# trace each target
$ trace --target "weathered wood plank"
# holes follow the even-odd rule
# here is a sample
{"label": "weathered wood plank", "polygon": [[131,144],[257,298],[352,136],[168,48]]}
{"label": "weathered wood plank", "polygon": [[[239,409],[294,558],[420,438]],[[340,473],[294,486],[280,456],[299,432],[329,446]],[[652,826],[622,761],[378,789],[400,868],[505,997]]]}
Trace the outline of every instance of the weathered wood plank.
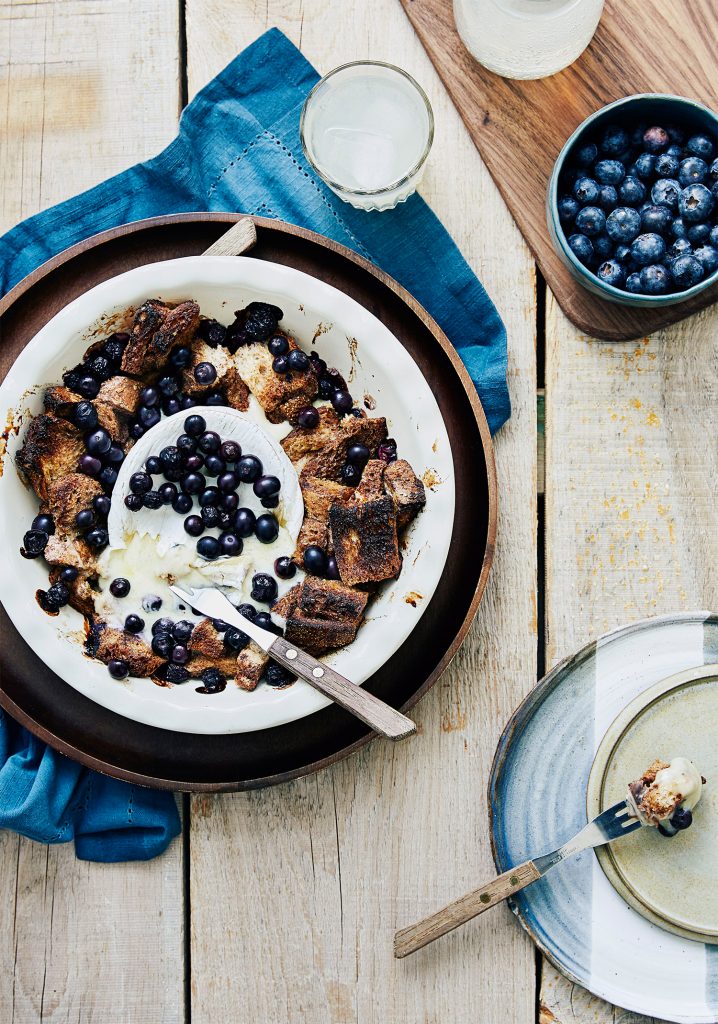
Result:
{"label": "weathered wood plank", "polygon": [[191,95],[264,28],[277,24],[322,71],[361,56],[394,61],[409,69],[427,89],[436,113],[437,137],[422,191],[450,229],[497,302],[509,329],[513,418],[497,440],[501,501],[498,548],[491,580],[476,624],[455,663],[414,712],[421,735],[397,748],[379,740],[356,756],[319,776],[273,790],[235,796],[194,799],[191,830],[192,1020],[204,1024],[226,1018],[276,1023],[306,1019],[314,1024],[439,1021],[505,1020],[525,1024],[534,1019],[534,953],[505,908],[500,908],[403,962],[393,960],[392,939],[395,927],[414,921],[492,874],[484,793],[494,746],[507,715],[536,677],[535,539],[536,517],[535,293],[534,265],[459,119],[397,2],[374,0],[347,8],[330,0],[188,0],[188,71]]}
{"label": "weathered wood plank", "polygon": [[[178,8],[174,0],[51,1],[42,3],[0,3],[0,229],[4,230],[23,217],[67,197],[161,148],[175,132],[179,100]],[[76,861],[72,846],[44,847],[7,833],[0,836],[0,1020],[20,1024],[79,1022],[165,1024],[183,1021],[183,893],[181,841],[157,861],[140,864],[98,865]]]}
{"label": "weathered wood plank", "polygon": [[[718,454],[715,443],[718,383],[715,341],[718,324],[718,310],[709,311],[639,342],[615,344],[588,340],[571,327],[549,295],[546,338],[546,602],[548,667],[593,636],[628,621],[667,612],[718,606],[718,581],[711,570],[718,554],[715,490]],[[544,972],[542,1002],[561,1024],[601,1024],[623,1018],[622,1013],[576,989],[548,967]]]}

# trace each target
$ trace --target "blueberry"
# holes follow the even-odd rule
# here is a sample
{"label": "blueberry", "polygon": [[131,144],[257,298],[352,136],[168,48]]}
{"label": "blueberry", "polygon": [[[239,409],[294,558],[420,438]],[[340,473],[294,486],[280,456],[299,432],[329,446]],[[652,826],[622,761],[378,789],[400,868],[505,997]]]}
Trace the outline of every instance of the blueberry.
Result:
{"label": "blueberry", "polygon": [[131,588],[130,581],[122,577],[117,577],[110,583],[109,588],[110,592],[114,597],[123,598],[129,594]]}
{"label": "blueberry", "polygon": [[639,235],[641,224],[641,215],[634,209],[630,207],[619,207],[610,213],[606,221],[606,232],[614,242],[629,243]]}
{"label": "blueberry", "polygon": [[595,178],[600,184],[616,185],[625,177],[625,169],[623,165],[620,161],[613,159],[605,159],[599,161],[595,164],[594,171]]}
{"label": "blueberry", "polygon": [[636,206],[644,201],[646,193],[646,187],[637,177],[629,176],[623,180],[618,189],[619,198],[621,202],[629,206]]}
{"label": "blueberry", "polygon": [[310,367],[310,361],[308,355],[300,349],[294,349],[289,353],[288,357],[289,368],[293,371],[301,373],[304,373],[308,371]]}
{"label": "blueberry", "polygon": [[159,460],[163,470],[182,468],[182,455],[179,449],[176,445],[163,447],[159,454]]}
{"label": "blueberry", "polygon": [[223,493],[220,502],[220,508],[231,513],[235,513],[239,506],[239,498],[236,492],[231,492],[229,493]]}
{"label": "blueberry", "polygon": [[704,185],[700,184],[689,185],[681,191],[678,204],[680,214],[684,220],[690,223],[695,223],[705,220],[712,212],[715,202],[710,190]]}
{"label": "blueberry", "polygon": [[331,380],[325,376],[319,380],[318,390],[319,398],[324,399],[330,399],[336,389],[335,388]]}
{"label": "blueberry", "polygon": [[679,806],[674,813],[670,820],[670,822],[674,828],[680,831],[689,828],[692,823],[692,812],[687,808],[681,807]]}
{"label": "blueberry", "polygon": [[642,293],[643,289],[641,282],[641,276],[637,273],[632,273],[627,278],[625,287],[627,291],[637,294]]}
{"label": "blueberry", "polygon": [[341,482],[348,486],[356,486],[360,482],[362,475],[362,467],[348,463],[342,467],[340,474]]}
{"label": "blueberry", "polygon": [[276,599],[278,591],[276,580],[270,575],[266,573],[255,573],[252,578],[252,587],[250,597],[255,601],[262,603],[270,603]]}
{"label": "blueberry", "polygon": [[132,634],[139,634],[145,627],[145,622],[141,617],[135,614],[129,614],[125,620],[124,627],[126,631]]}
{"label": "blueberry", "polygon": [[643,267],[640,272],[640,278],[641,292],[650,295],[657,295],[666,293],[670,288],[670,276],[668,270],[661,264],[657,264]]}
{"label": "blueberry", "polygon": [[31,524],[31,531],[45,532],[49,537],[55,534],[55,525],[52,516],[47,514],[38,514],[33,520]]}
{"label": "blueberry", "polygon": [[289,363],[287,355],[281,355],[274,358],[272,364],[272,368],[274,372],[280,375],[286,375],[289,371]]}
{"label": "blueberry", "polygon": [[235,556],[241,554],[243,549],[243,541],[234,533],[230,531],[223,531],[219,537],[219,541],[222,554],[228,556]]}
{"label": "blueberry", "polygon": [[305,429],[313,429],[319,424],[320,418],[318,410],[313,406],[306,406],[299,410],[297,417],[297,422],[299,426]]}
{"label": "blueberry", "polygon": [[146,431],[144,427],[139,423],[134,423],[130,426],[129,433],[130,437],[134,440],[138,440],[144,435]]}
{"label": "blueberry", "polygon": [[706,277],[715,272],[718,267],[718,248],[710,245],[705,245],[696,249],[693,254],[695,259],[700,263],[703,269],[703,273]]}
{"label": "blueberry", "polygon": [[281,556],[274,561],[274,570],[276,574],[280,579],[289,580],[295,576],[297,569],[296,565],[290,557],[286,556]]}
{"label": "blueberry", "polygon": [[223,394],[218,391],[213,391],[208,393],[207,393],[204,399],[204,404],[208,406],[226,406],[229,404]]}
{"label": "blueberry", "polygon": [[172,649],[170,657],[173,664],[184,665],[189,659],[190,653],[186,645],[178,642]]}
{"label": "blueberry", "polygon": [[665,257],[666,247],[664,239],[658,234],[649,232],[638,236],[633,242],[631,246],[631,254],[634,260],[638,265],[643,266],[659,263]]}
{"label": "blueberry", "polygon": [[253,484],[253,491],[256,496],[260,498],[268,497],[278,494],[281,488],[281,484],[278,478],[274,476],[268,475],[259,477]]}
{"label": "blueberry", "polygon": [[203,670],[200,677],[204,685],[196,692],[211,694],[223,691],[226,687],[226,677],[217,669],[212,667]]}
{"label": "blueberry", "polygon": [[157,632],[153,637],[151,643],[152,651],[158,656],[165,659],[169,658],[174,645],[171,637],[168,633],[162,632]]}
{"label": "blueberry", "polygon": [[85,443],[87,450],[91,455],[96,456],[103,455],[108,452],[112,445],[112,441],[108,432],[102,428],[98,428],[97,430],[89,434],[85,439]]}
{"label": "blueberry", "polygon": [[352,410],[353,404],[353,400],[350,394],[345,390],[336,390],[331,397],[331,403],[336,412],[344,415]]}
{"label": "blueberry", "polygon": [[215,560],[220,556],[221,552],[220,542],[216,538],[209,536],[202,537],[197,541],[196,548],[198,554],[202,557],[208,560]]}
{"label": "blueberry", "polygon": [[587,206],[580,211],[575,220],[575,224],[578,231],[587,236],[590,237],[600,234],[605,230],[606,220],[605,213],[599,207],[591,206]]}
{"label": "blueberry", "polygon": [[327,565],[327,557],[325,551],[320,547],[316,545],[309,545],[304,549],[303,556],[303,565],[305,570],[309,573],[314,575],[323,576],[326,571]]}
{"label": "blueberry", "polygon": [[200,362],[194,369],[193,374],[196,381],[200,386],[210,386],[217,378],[217,371],[213,364],[206,362]]}
{"label": "blueberry", "polygon": [[711,229],[709,237],[710,244],[714,247],[718,248],[718,224]]}
{"label": "blueberry", "polygon": [[200,474],[192,471],[182,478],[181,482],[182,490],[189,495],[196,495],[202,492],[205,486],[205,478]]}
{"label": "blueberry", "polygon": [[159,402],[159,394],[156,388],[151,386],[147,386],[140,393],[139,400],[140,398],[140,404],[150,408],[156,406]]}
{"label": "blueberry", "polygon": [[179,495],[178,494],[178,489],[174,483],[169,482],[162,485],[158,488],[158,493],[163,504],[167,505],[171,505]]}
{"label": "blueberry", "polygon": [[207,476],[216,477],[225,472],[226,464],[218,455],[209,454],[205,460],[205,470]]}
{"label": "blueberry", "polygon": [[205,527],[211,529],[220,526],[221,521],[219,509],[215,506],[210,505],[203,508],[201,510],[200,516]]}
{"label": "blueberry", "polygon": [[219,345],[224,343],[226,335],[226,328],[217,321],[213,319],[202,319],[197,332],[202,339],[205,340],[210,347],[215,348]]}
{"label": "blueberry", "polygon": [[162,504],[162,500],[158,491],[154,490],[151,490],[143,495],[143,506],[150,510],[156,510],[160,508]]}
{"label": "blueberry", "polygon": [[198,403],[192,396],[188,395],[183,395],[180,404],[182,410],[186,410],[193,407],[197,405]]}
{"label": "blueberry", "polygon": [[219,489],[213,486],[211,486],[204,489],[199,496],[199,503],[200,507],[216,506],[218,504],[220,497],[220,493]]}
{"label": "blueberry", "polygon": [[713,183],[718,182],[718,158],[715,158],[710,165],[708,172],[708,176],[709,180]]}
{"label": "blueberry", "polygon": [[670,227],[670,234],[675,239],[687,238],[687,226],[682,217],[677,217],[672,220]]}
{"label": "blueberry", "polygon": [[603,262],[597,269],[596,274],[601,281],[609,285],[616,287],[621,287],[626,277],[626,272],[623,266],[617,260],[613,259]]}
{"label": "blueberry", "polygon": [[129,665],[126,660],[118,659],[113,659],[108,662],[107,668],[109,673],[114,679],[121,680],[125,678],[129,675]]}
{"label": "blueberry", "polygon": [[339,580],[340,577],[335,555],[329,556],[327,561],[326,578],[333,580]]}
{"label": "blueberry", "polygon": [[181,410],[181,402],[178,396],[172,396],[174,397],[164,398],[162,402],[162,412],[167,416],[175,415],[177,413]]}
{"label": "blueberry", "polygon": [[631,251],[630,246],[622,245],[618,245],[615,250],[614,257],[620,264],[627,264],[631,259]]}
{"label": "blueberry", "polygon": [[270,353],[274,356],[279,356],[286,355],[289,350],[289,344],[286,338],[280,335],[275,336],[270,338],[268,342],[268,348]]}
{"label": "blueberry", "polygon": [[108,361],[118,367],[120,363],[130,335],[121,331],[112,335],[108,338],[103,346],[103,352]]}
{"label": "blueberry", "polygon": [[640,227],[642,231],[662,234],[667,231],[671,221],[671,213],[666,207],[653,204],[649,204],[642,210],[641,214]]}
{"label": "blueberry", "polygon": [[170,364],[176,369],[184,369],[188,367],[191,361],[192,357],[191,349],[185,346],[181,346],[172,350],[170,357]]}
{"label": "blueberry", "polygon": [[606,233],[596,237],[592,240],[594,249],[594,259],[598,262],[602,262],[613,255],[614,247],[613,243]]}
{"label": "blueberry", "polygon": [[152,489],[152,480],[148,473],[142,472],[137,472],[131,475],[129,482],[130,491],[134,494],[139,495],[143,495]]}
{"label": "blueberry", "polygon": [[62,569],[60,573],[60,580],[67,585],[72,583],[77,579],[79,572],[77,568],[71,566],[67,566]]}
{"label": "blueberry", "polygon": [[159,673],[165,681],[174,684],[179,684],[187,681],[190,677],[189,671],[182,665],[172,663],[162,667]]}
{"label": "blueberry", "polygon": [[100,549],[106,547],[109,542],[109,536],[107,530],[103,528],[94,528],[87,533],[85,537],[86,542],[92,547],[96,549]]}
{"label": "blueberry", "polygon": [[235,514],[234,521],[234,529],[238,536],[242,538],[248,538],[254,534],[256,523],[256,517],[254,512],[248,508],[239,508]]}
{"label": "blueberry", "polygon": [[86,431],[94,430],[98,422],[98,415],[92,403],[88,401],[82,401],[77,404],[74,413],[74,422],[81,430]]}
{"label": "blueberry", "polygon": [[168,617],[162,617],[161,619],[157,620],[153,624],[151,629],[152,635],[165,634],[169,635],[172,631],[174,626],[174,621]]}
{"label": "blueberry", "polygon": [[186,643],[189,639],[193,631],[194,626],[193,623],[187,620],[180,620],[172,627],[172,635],[175,641],[182,643]]}
{"label": "blueberry", "polygon": [[125,454],[121,447],[113,444],[105,455],[104,457],[106,462],[115,465],[121,464],[124,460]]}
{"label": "blueberry", "polygon": [[714,154],[714,144],[712,140],[709,136],[702,134],[697,134],[688,139],[685,148],[690,153],[705,160],[711,160]]}
{"label": "blueberry", "polygon": [[275,661],[270,661],[265,669],[263,677],[267,685],[274,687],[282,687],[294,682],[296,677]]}
{"label": "blueberry", "polygon": [[232,650],[238,652],[244,649],[249,644],[250,640],[249,636],[242,631],[234,627],[230,627],[224,634],[224,644]]}
{"label": "blueberry", "polygon": [[704,273],[702,263],[693,255],[685,254],[678,257],[671,262],[670,267],[670,272],[677,287],[681,290],[687,289],[698,283],[703,277]]}
{"label": "blueberry", "polygon": [[153,455],[148,457],[145,463],[145,469],[148,474],[156,475],[162,472],[162,465],[158,456]]}
{"label": "blueberry", "polygon": [[704,183],[708,175],[708,165],[704,160],[698,157],[689,157],[681,162],[678,174],[664,175],[667,177],[677,177],[681,185],[686,186],[693,184],[697,184]]}
{"label": "blueberry", "polygon": [[161,418],[161,412],[156,408],[151,408],[144,406],[140,406],[138,413],[138,418],[140,425],[147,429],[149,429],[159,423]]}
{"label": "blueberry", "polygon": [[83,376],[79,381],[75,389],[83,398],[92,399],[98,396],[100,386],[97,380],[93,377],[88,375],[89,376]]}
{"label": "blueberry", "polygon": [[630,141],[628,134],[623,128],[613,125],[608,125],[604,131],[601,140],[601,152],[613,156],[617,156],[625,151],[629,145]]}
{"label": "blueberry", "polygon": [[92,455],[87,454],[82,456],[81,456],[78,462],[78,471],[92,477],[98,477],[102,469],[102,464],[100,460]]}
{"label": "blueberry", "polygon": [[193,414],[185,419],[184,424],[184,431],[191,437],[198,438],[206,432],[206,421],[201,415]]}
{"label": "blueberry", "polygon": [[95,518],[93,510],[85,509],[77,513],[75,517],[75,523],[79,530],[84,530],[90,528],[94,523]]}
{"label": "blueberry", "polygon": [[[198,439],[198,449],[205,454],[214,454],[218,452],[221,444],[221,440],[218,434],[214,431],[209,430],[204,432]],[[186,421],[185,426],[186,427],[188,421]],[[191,434],[190,430],[186,431]]]}
{"label": "blueberry", "polygon": [[280,627],[274,623],[269,612],[258,612],[255,616],[254,621],[259,627],[270,631],[278,635],[282,635],[282,631]]}
{"label": "blueberry", "polygon": [[277,538],[279,531],[279,525],[275,516],[271,513],[266,513],[257,517],[255,525],[255,536],[263,543],[271,543]]}
{"label": "blueberry", "polygon": [[598,154],[598,147],[593,143],[587,143],[576,150],[575,154],[573,154],[575,161],[579,166],[587,166],[591,164],[595,161]]}
{"label": "blueberry", "polygon": [[709,223],[699,223],[690,226],[686,232],[686,237],[692,246],[701,246],[709,241],[711,229]]}
{"label": "blueberry", "polygon": [[347,461],[358,466],[364,466],[368,462],[370,455],[369,449],[366,445],[359,443],[350,446],[347,452]]}
{"label": "blueberry", "polygon": [[678,176],[679,168],[679,160],[674,156],[666,152],[657,156],[655,163],[655,172],[658,177],[665,178],[674,178]]}
{"label": "blueberry", "polygon": [[560,221],[565,224],[572,222],[580,208],[579,204],[572,196],[563,196],[558,201],[558,212]]}
{"label": "blueberry", "polygon": [[272,495],[261,498],[261,505],[265,508],[270,509],[274,509],[278,507],[279,503],[279,495]]}
{"label": "blueberry", "polygon": [[386,438],[377,448],[376,457],[381,460],[390,463],[397,460],[397,442],[392,438]]}
{"label": "blueberry", "polygon": [[262,475],[263,469],[262,463],[256,456],[250,455],[244,455],[238,462],[236,466],[236,471],[240,481],[247,483],[252,483]]}
{"label": "blueberry", "polygon": [[22,553],[25,557],[34,558],[43,553],[48,541],[48,534],[43,531],[35,530],[31,530],[24,533]]}
{"label": "blueberry", "polygon": [[223,494],[230,494],[234,492],[239,484],[239,480],[235,472],[224,472],[217,478],[217,484],[219,491]]}
{"label": "blueberry", "polygon": [[668,133],[664,128],[656,126],[648,128],[643,135],[643,143],[646,149],[650,153],[657,154],[662,152],[668,147],[670,140]]}
{"label": "blueberry", "polygon": [[184,459],[191,455],[195,455],[197,448],[197,444],[196,439],[185,433],[181,433],[176,440],[176,446]]}
{"label": "blueberry", "polygon": [[114,486],[116,482],[118,474],[116,470],[108,466],[102,469],[98,477],[99,483],[107,490],[111,490]]}
{"label": "blueberry", "polygon": [[227,463],[235,463],[238,461],[242,454],[240,445],[236,442],[231,440],[226,440],[221,443],[219,453],[220,457]]}
{"label": "blueberry", "polygon": [[632,166],[630,172],[635,176],[642,179],[648,179],[653,176],[656,158],[653,154],[645,152],[637,157]]}
{"label": "blueberry", "polygon": [[691,255],[693,251],[691,244],[687,238],[678,238],[667,251],[667,259],[669,262],[683,255]]}
{"label": "blueberry", "polygon": [[678,201],[681,190],[679,182],[674,179],[659,179],[653,186],[651,192],[651,197],[654,203],[665,206],[672,210],[676,209],[678,205]]}
{"label": "blueberry", "polygon": [[130,511],[135,512],[139,511],[143,506],[142,496],[134,494],[130,494],[125,497],[124,502],[125,505]]}
{"label": "blueberry", "polygon": [[172,376],[163,376],[158,382],[157,387],[159,391],[164,397],[169,398],[177,394],[179,390],[179,384],[176,378]]}
{"label": "blueberry", "polygon": [[599,186],[596,181],[588,177],[581,177],[575,183],[573,189],[573,196],[583,205],[594,204],[598,198],[599,190]]}

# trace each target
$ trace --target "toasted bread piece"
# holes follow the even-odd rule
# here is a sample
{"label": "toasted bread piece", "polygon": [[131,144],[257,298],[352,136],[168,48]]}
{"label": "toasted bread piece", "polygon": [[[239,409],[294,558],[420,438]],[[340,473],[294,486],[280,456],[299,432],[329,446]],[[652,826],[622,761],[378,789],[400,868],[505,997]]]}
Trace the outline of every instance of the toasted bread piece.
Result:
{"label": "toasted bread piece", "polygon": [[39,414],[32,419],[26,432],[23,445],[16,455],[16,465],[25,476],[39,498],[43,501],[47,500],[49,486],[52,481],[76,470],[78,460],[85,450],[82,436],[75,426],[64,420],[45,414]]}
{"label": "toasted bread piece", "polygon": [[199,305],[191,300],[180,303],[172,308],[156,299],[150,299],[141,305],[135,315],[130,339],[123,354],[121,367],[124,372],[138,376],[157,370],[164,362],[173,347],[190,343],[199,324]]}
{"label": "toasted bread piece", "polygon": [[116,659],[128,662],[130,675],[138,677],[149,677],[163,664],[163,659],[155,654],[147,643],[138,637],[122,630],[106,627],[99,632],[97,643],[96,657],[106,664],[110,661]]}
{"label": "toasted bread piece", "polygon": [[297,544],[293,556],[300,565],[302,562],[304,550],[311,545],[317,545],[326,551],[328,545],[329,531],[327,522],[307,516],[304,520],[297,539]]}
{"label": "toasted bread piece", "polygon": [[72,419],[77,405],[82,400],[81,396],[77,394],[70,389],[62,385],[47,388],[42,399],[46,411],[64,419]]}
{"label": "toasted bread piece", "polygon": [[230,406],[240,411],[246,411],[249,406],[249,397],[250,393],[249,389],[236,368],[232,366],[224,375],[221,382],[220,388],[224,393]]}
{"label": "toasted bread piece", "polygon": [[124,447],[129,437],[129,419],[115,408],[107,403],[95,399],[93,403],[98,417],[98,425],[108,432],[114,442]]}
{"label": "toasted bread piece", "polygon": [[[312,403],[318,391],[318,384],[316,374],[310,369],[303,373],[293,372],[286,374],[277,374],[272,368],[273,358],[264,342],[255,343],[239,347],[234,356],[235,365],[241,377],[258,400],[270,422],[277,423],[287,420],[294,423],[300,409]],[[290,351],[299,347],[290,335],[283,335],[288,340]]]}
{"label": "toasted bread piece", "polygon": [[334,501],[344,502],[349,500],[353,493],[353,488],[328,480],[302,473],[299,479],[306,515],[311,518],[327,522],[331,505]]}
{"label": "toasted bread piece", "polygon": [[308,576],[304,580],[299,602],[300,613],[309,618],[336,621],[344,621],[357,627],[361,621],[368,601],[368,594],[354,589],[338,581]]}
{"label": "toasted bread piece", "polygon": [[119,375],[110,378],[101,385],[96,401],[113,409],[116,413],[129,417],[134,416],[139,406],[142,386],[139,382],[125,376]]}
{"label": "toasted bread piece", "polygon": [[287,620],[285,634],[287,641],[314,655],[320,655],[330,650],[346,646],[354,640],[357,632],[358,624],[345,620],[334,621],[325,619],[317,619],[306,616],[301,610],[297,610]]}
{"label": "toasted bread piece", "polygon": [[353,501],[365,501],[380,497],[385,493],[384,488],[384,475],[386,468],[386,464],[383,460],[377,459],[370,459],[364,469],[361,480],[354,493]]}
{"label": "toasted bread piece", "polygon": [[75,534],[77,530],[75,523],[75,516],[82,510],[91,509],[93,499],[103,493],[102,487],[97,481],[82,473],[70,473],[48,483],[46,507],[53,517],[57,528],[61,533]]}
{"label": "toasted bread piece", "polygon": [[67,566],[75,568],[89,576],[95,575],[97,571],[97,558],[93,551],[85,541],[79,538],[74,538],[56,533],[49,537],[44,553],[44,558],[50,565]]}
{"label": "toasted bread piece", "polygon": [[319,424],[314,428],[294,427],[280,443],[291,462],[300,466],[309,457],[331,445],[335,442],[340,421],[338,414],[331,406],[322,406],[318,408],[319,418]]}
{"label": "toasted bread piece", "polygon": [[204,670],[211,668],[216,668],[228,678],[234,678],[237,670],[236,659],[232,653],[224,649],[224,653],[220,656],[214,657],[210,657],[203,654],[193,654],[186,666],[185,666],[193,678],[199,678]]}
{"label": "toasted bread piece", "polygon": [[[95,611],[94,602],[96,592],[90,581],[97,578],[80,573],[72,583],[67,585],[70,591],[69,605],[86,617],[92,617]],[[49,575],[52,584],[60,580],[62,569],[59,565],[51,568]]]}
{"label": "toasted bread piece", "polygon": [[303,587],[303,582],[295,585],[272,605],[272,614],[275,614],[285,619],[299,606]]}
{"label": "toasted bread piece", "polygon": [[242,690],[253,691],[258,684],[270,657],[254,643],[250,643],[237,657],[235,669],[235,682]]}
{"label": "toasted bread piece", "polygon": [[339,572],[342,582],[350,585],[395,578],[401,570],[401,558],[398,545],[396,513],[393,500],[386,496],[364,502],[332,505],[329,519],[332,542]]}
{"label": "toasted bread piece", "polygon": [[384,484],[386,491],[393,500],[397,511],[397,524],[399,529],[405,528],[426,505],[426,496],[424,484],[415,474],[410,464],[405,460],[401,459],[388,464],[384,476]]}
{"label": "toasted bread piece", "polygon": [[286,453],[297,469],[307,475],[332,480],[339,480],[341,470],[346,461],[348,448],[355,443],[365,444],[372,453],[387,434],[385,418],[375,418],[347,416],[340,419],[334,410],[328,407],[323,407],[319,410],[321,423],[314,429],[295,427],[281,443]]}
{"label": "toasted bread piece", "polygon": [[223,635],[216,630],[211,619],[202,619],[194,628],[189,643],[189,647],[193,658],[203,656],[210,660],[223,658],[227,653],[223,640]]}
{"label": "toasted bread piece", "polygon": [[[196,337],[191,344],[192,358],[189,366],[182,373],[182,387],[184,392],[191,395],[201,395],[216,390],[223,390],[231,407],[245,412],[249,404],[249,389],[241,377],[228,350],[220,345],[213,348],[201,338]],[[203,362],[211,363],[217,372],[217,378],[209,385],[199,385],[194,376],[194,368]]]}

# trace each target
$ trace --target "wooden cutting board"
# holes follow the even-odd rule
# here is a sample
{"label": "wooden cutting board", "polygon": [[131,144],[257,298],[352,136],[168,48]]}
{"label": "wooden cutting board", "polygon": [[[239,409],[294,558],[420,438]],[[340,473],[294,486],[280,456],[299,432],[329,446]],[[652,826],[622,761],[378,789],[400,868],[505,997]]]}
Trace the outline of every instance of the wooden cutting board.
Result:
{"label": "wooden cutting board", "polygon": [[567,137],[591,113],[607,103],[633,93],[664,92],[696,98],[714,109],[718,103],[718,2],[708,0],[608,0],[594,41],[577,62],[557,75],[537,81],[505,80],[482,67],[464,47],[454,25],[451,0],[400,0],[452,98],[514,218],[532,250],[543,275],[565,314],[580,330],[595,337],[619,341],[641,337],[681,319],[718,300],[718,285],[686,302],[653,311],[618,306],[595,297],[575,282],[554,251],[546,225],[545,195],[553,164]]}

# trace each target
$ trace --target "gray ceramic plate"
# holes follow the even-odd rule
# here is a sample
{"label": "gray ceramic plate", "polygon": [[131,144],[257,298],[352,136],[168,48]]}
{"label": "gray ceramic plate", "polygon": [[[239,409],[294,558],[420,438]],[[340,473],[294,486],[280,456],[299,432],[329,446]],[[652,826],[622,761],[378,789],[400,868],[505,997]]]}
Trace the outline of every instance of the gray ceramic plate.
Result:
{"label": "gray ceramic plate", "polygon": [[[593,642],[560,664],[533,690],[511,718],[500,740],[491,776],[489,794],[494,855],[499,872],[559,846],[585,825],[588,779],[599,745],[617,716],[637,697],[676,673],[718,663],[718,617],[706,612],[654,618],[617,630]],[[637,913],[613,888],[592,851],[563,863],[514,898],[513,907],[524,927],[552,963],[572,980],[617,1006],[661,1019],[694,1024],[714,1024],[718,1019],[718,947],[671,933]],[[710,727],[715,741],[715,721]]]}
{"label": "gray ceramic plate", "polygon": [[643,829],[619,842],[597,849],[598,860],[611,884],[630,905],[649,920],[683,937],[710,943],[718,942],[718,665],[678,673],[639,695],[614,721],[600,744],[589,779],[587,805],[589,819],[625,796],[626,781],[637,778],[656,757],[669,761],[674,756],[689,756],[708,780],[691,828],[668,840],[653,829]]}

